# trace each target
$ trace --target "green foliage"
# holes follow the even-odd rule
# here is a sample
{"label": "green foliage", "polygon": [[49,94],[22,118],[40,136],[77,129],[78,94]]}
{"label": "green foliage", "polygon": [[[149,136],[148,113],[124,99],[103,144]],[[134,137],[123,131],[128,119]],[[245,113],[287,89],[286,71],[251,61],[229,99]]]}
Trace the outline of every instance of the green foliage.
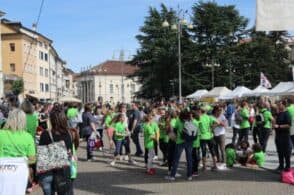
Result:
{"label": "green foliage", "polygon": [[22,79],[17,80],[13,81],[12,86],[12,90],[14,94],[18,95],[24,91],[24,83]]}
{"label": "green foliage", "polygon": [[[281,81],[289,80],[291,76],[288,67],[289,61],[283,37],[287,36],[287,32],[256,32],[252,29],[247,29],[248,21],[245,17],[241,16],[233,5],[229,5],[221,6],[214,2],[198,2],[192,8],[192,14],[191,18],[194,28],[190,30],[183,26],[181,38],[182,72],[182,82],[183,96],[191,93],[198,89],[210,89],[212,77],[211,68],[205,66],[205,64],[219,63],[221,67],[215,67],[215,86],[226,86],[233,88],[239,85],[244,85],[248,87],[253,88],[260,84],[260,72],[263,72],[269,79],[273,85]],[[163,20],[167,20],[171,24],[175,24],[178,19],[176,11],[167,7],[162,4],[160,10],[150,7],[148,15],[145,19],[144,25],[140,28],[140,34],[136,36],[140,46],[134,58],[130,63],[139,67],[138,71],[130,77],[136,77],[142,85],[142,90],[137,94],[141,97],[153,99],[168,98],[178,93],[178,50],[177,33],[170,28],[166,28],[162,27]]]}

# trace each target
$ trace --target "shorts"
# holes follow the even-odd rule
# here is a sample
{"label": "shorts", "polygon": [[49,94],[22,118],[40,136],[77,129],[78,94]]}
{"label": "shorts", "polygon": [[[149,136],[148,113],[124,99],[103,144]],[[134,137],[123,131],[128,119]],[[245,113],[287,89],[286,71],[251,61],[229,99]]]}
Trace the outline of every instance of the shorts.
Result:
{"label": "shorts", "polygon": [[108,128],[107,129],[107,135],[112,138],[114,133],[114,128],[110,128],[112,127]]}

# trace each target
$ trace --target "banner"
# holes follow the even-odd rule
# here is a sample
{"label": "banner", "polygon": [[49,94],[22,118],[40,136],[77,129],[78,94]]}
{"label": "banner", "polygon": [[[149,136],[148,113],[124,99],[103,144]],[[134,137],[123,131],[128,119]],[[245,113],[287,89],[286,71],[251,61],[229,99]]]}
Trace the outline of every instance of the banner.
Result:
{"label": "banner", "polygon": [[294,30],[294,0],[256,0],[257,4],[256,5],[256,31],[273,31]]}
{"label": "banner", "polygon": [[266,88],[272,88],[272,86],[270,82],[265,75],[261,72],[260,75],[260,85]]}

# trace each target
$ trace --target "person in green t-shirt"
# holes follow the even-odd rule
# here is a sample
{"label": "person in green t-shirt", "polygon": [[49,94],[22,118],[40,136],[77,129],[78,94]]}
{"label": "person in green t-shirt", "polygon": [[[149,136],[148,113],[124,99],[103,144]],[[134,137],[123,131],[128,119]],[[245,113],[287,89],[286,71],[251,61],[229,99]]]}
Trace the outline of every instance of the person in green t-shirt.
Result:
{"label": "person in green t-shirt", "polygon": [[32,104],[27,100],[24,100],[24,101],[21,105],[22,110],[26,113],[26,128],[27,132],[31,134],[32,137],[35,141],[37,126],[38,128],[38,119],[36,115],[34,113],[34,108]]}
{"label": "person in green t-shirt", "polygon": [[[293,147],[294,145],[294,103],[293,99],[289,99],[291,98],[287,99],[287,103],[288,105],[287,110],[291,117],[292,123],[290,130],[290,136],[292,144]],[[291,148],[294,149],[294,147]],[[294,156],[294,153],[293,154]]]}
{"label": "person in green t-shirt", "polygon": [[239,136],[238,140],[238,144],[243,140],[248,141],[248,136],[250,128],[249,115],[249,107],[247,102],[245,101],[244,100],[241,104],[241,107],[240,114],[242,118],[242,121],[240,125]]}
{"label": "person in green t-shirt", "polygon": [[257,165],[259,167],[263,167],[265,162],[265,154],[262,150],[262,148],[260,144],[254,144],[252,145],[252,149],[253,153],[249,156],[247,163],[247,164],[252,165]]}
{"label": "person in green t-shirt", "polygon": [[113,138],[115,142],[115,147],[114,158],[112,162],[109,164],[112,166],[114,166],[116,162],[117,158],[120,153],[123,142],[126,136],[128,135],[126,130],[127,128],[125,123],[124,122],[124,116],[123,114],[119,114],[117,117],[117,118],[114,123],[114,136]]}
{"label": "person in green t-shirt", "polygon": [[109,142],[109,150],[112,151],[114,147],[113,136],[114,132],[113,123],[113,109],[111,108],[109,108],[104,117],[104,128],[106,129],[107,135]]}
{"label": "person in green t-shirt", "polygon": [[268,110],[270,109],[270,105],[269,102],[265,102],[262,109],[259,111],[262,113],[264,121],[263,123],[263,127],[260,129],[259,134],[259,142],[262,148],[262,151],[265,152],[266,150],[267,144],[272,128],[272,122],[273,118],[272,113]]}
{"label": "person in green t-shirt", "polygon": [[152,164],[154,156],[155,156],[155,152],[154,148],[156,140],[156,127],[152,121],[152,117],[153,116],[149,115],[145,117],[145,120],[143,124],[144,139],[145,153],[144,158],[146,165],[147,168],[146,173],[150,175],[156,174],[155,173],[155,169],[154,169]]}
{"label": "person in green t-shirt", "polygon": [[199,123],[200,137],[200,143],[202,154],[203,171],[204,170],[206,170],[206,155],[207,145],[208,147],[210,152],[213,160],[213,165],[212,170],[217,170],[216,161],[217,161],[215,149],[215,145],[213,139],[213,134],[212,127],[219,124],[215,117],[207,115],[205,108],[202,108],[202,113],[199,120],[200,124]]}
{"label": "person in green t-shirt", "polygon": [[177,113],[175,111],[171,111],[167,116],[166,124],[167,126],[168,135],[169,139],[168,144],[168,171],[170,174],[173,163],[173,159],[175,152],[176,145],[175,138],[176,138],[175,133],[175,129],[178,118]]}
{"label": "person in green t-shirt", "polygon": [[233,167],[234,164],[237,158],[237,156],[235,146],[234,144],[230,143],[231,144],[227,144],[225,147],[226,164],[227,167]]}

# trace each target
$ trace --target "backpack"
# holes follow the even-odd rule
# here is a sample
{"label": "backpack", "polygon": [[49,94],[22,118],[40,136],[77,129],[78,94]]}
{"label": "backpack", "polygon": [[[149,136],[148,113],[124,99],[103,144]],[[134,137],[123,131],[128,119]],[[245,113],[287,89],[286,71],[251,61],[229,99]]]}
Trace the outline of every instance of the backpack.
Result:
{"label": "backpack", "polygon": [[259,127],[263,127],[265,123],[265,120],[263,115],[264,111],[262,112],[261,112],[255,116],[255,121],[257,126]]}
{"label": "backpack", "polygon": [[235,114],[235,122],[238,126],[239,125],[242,123],[243,119],[240,113],[240,111],[236,111]]}
{"label": "backpack", "polygon": [[195,140],[196,139],[198,130],[192,121],[185,121],[184,123],[184,127],[182,133],[182,138],[187,142],[191,142]]}

